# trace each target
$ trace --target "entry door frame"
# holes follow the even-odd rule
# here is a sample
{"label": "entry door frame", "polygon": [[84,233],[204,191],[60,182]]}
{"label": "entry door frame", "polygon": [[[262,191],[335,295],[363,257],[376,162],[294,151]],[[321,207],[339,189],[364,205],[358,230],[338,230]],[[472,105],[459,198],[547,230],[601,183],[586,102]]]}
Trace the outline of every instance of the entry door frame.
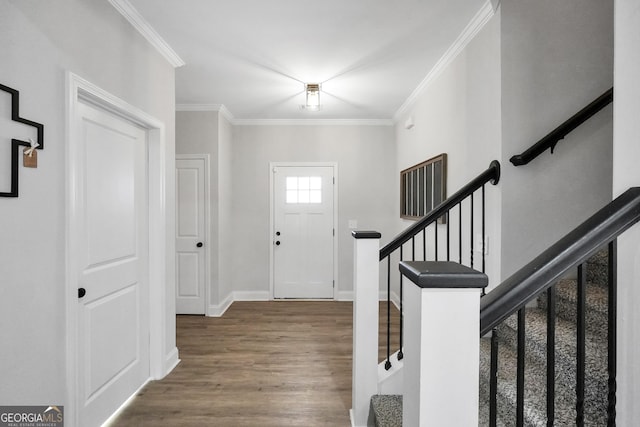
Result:
{"label": "entry door frame", "polygon": [[269,169],[270,207],[269,211],[270,221],[268,241],[269,243],[270,267],[269,281],[270,285],[269,296],[269,300],[275,300],[274,295],[274,275],[275,269],[274,260],[274,241],[273,237],[275,234],[275,204],[274,200],[275,196],[274,168],[281,167],[329,167],[333,168],[333,175],[335,183],[333,190],[333,222],[335,232],[333,238],[333,274],[334,280],[333,295],[333,299],[336,300],[338,295],[337,290],[339,289],[338,270],[338,188],[339,181],[338,178],[338,162],[269,162]]}
{"label": "entry door frame", "polygon": [[67,389],[65,409],[68,426],[75,427],[79,425],[79,409],[77,404],[78,384],[80,378],[77,361],[79,341],[78,336],[78,254],[84,249],[78,246],[78,237],[81,231],[78,226],[79,207],[76,202],[79,190],[76,186],[84,164],[84,159],[79,156],[81,139],[74,130],[78,114],[78,103],[87,103],[133,122],[146,130],[148,141],[148,166],[147,170],[148,190],[148,240],[149,271],[147,275],[149,282],[149,314],[150,318],[149,357],[150,380],[163,378],[179,361],[176,347],[170,352],[171,358],[165,354],[167,326],[166,312],[167,306],[167,284],[165,268],[167,250],[166,245],[167,239],[166,214],[167,202],[165,194],[166,184],[166,140],[164,123],[71,72],[66,73],[66,115],[67,123],[65,148],[66,152],[66,216],[65,220],[66,248],[66,262],[65,271],[67,287],[65,296],[66,310],[66,383]]}
{"label": "entry door frame", "polygon": [[[210,296],[212,291],[212,265],[211,260],[212,252],[211,245],[214,243],[212,239],[211,214],[211,199],[210,184],[211,180],[210,159],[210,154],[176,154],[176,172],[177,170],[177,160],[203,160],[205,168],[204,187],[204,243],[205,282],[204,291],[204,296],[205,300],[204,313],[205,316],[211,316],[210,312],[211,302]],[[176,189],[176,212],[178,208],[177,203],[178,199],[177,188]]]}

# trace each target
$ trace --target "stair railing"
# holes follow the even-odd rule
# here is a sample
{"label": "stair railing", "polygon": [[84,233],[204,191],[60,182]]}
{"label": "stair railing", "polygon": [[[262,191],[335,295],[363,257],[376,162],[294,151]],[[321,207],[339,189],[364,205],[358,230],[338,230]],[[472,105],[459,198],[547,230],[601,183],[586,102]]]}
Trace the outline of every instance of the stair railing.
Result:
{"label": "stair railing", "polygon": [[[386,334],[386,350],[385,369],[389,370],[391,366],[391,306],[392,302],[391,281],[392,264],[397,267],[397,262],[392,263],[391,258],[398,253],[398,261],[403,261],[408,256],[414,261],[419,259],[424,260],[431,257],[427,254],[432,249],[432,260],[455,261],[473,268],[476,261],[474,257],[474,228],[479,221],[482,235],[480,269],[484,273],[486,260],[485,255],[485,185],[489,183],[496,185],[500,178],[500,163],[494,159],[487,169],[415,223],[393,239],[390,243],[380,249],[379,260],[387,263],[387,290],[386,313],[387,317]],[[397,359],[401,360],[403,356],[403,332],[402,309],[403,277],[400,273],[399,280],[399,343]],[[480,192],[481,204],[479,214],[474,207],[475,200],[474,196],[475,192]],[[451,242],[452,231],[457,225],[458,251]],[[438,234],[438,220],[446,223],[446,231],[444,236]],[[427,229],[433,224],[433,238],[428,247]],[[454,217],[450,212],[455,209],[457,216],[457,224],[450,224]],[[463,218],[463,203],[469,211],[467,217]],[[463,255],[463,247],[469,242],[468,252]],[[404,246],[410,242],[410,251],[405,251]],[[421,251],[416,250],[416,243],[420,244],[421,239]],[[439,250],[439,246],[444,246],[444,254]],[[463,225],[463,219],[467,222]],[[446,243],[440,239],[446,239]],[[468,236],[464,235],[466,230]]]}
{"label": "stair railing", "polygon": [[547,425],[552,426],[555,420],[555,382],[557,376],[555,370],[556,342],[555,338],[556,308],[554,285],[571,269],[577,268],[577,308],[575,410],[575,424],[583,427],[585,418],[585,319],[586,261],[603,247],[608,246],[608,263],[607,386],[606,413],[607,425],[615,426],[616,381],[616,238],[640,220],[640,186],[628,190],[592,216],[494,289],[480,299],[480,336],[493,332],[491,337],[490,386],[490,425],[495,426],[497,422],[497,396],[498,342],[496,327],[510,316],[517,313],[516,426],[525,425],[525,330],[526,324],[525,307],[542,293],[547,292],[547,365],[546,369],[547,379],[546,413]]}
{"label": "stair railing", "polygon": [[597,98],[581,110],[522,153],[515,155],[510,158],[510,162],[515,166],[519,166],[527,164],[548,149],[553,153],[556,144],[572,131],[613,101],[613,88],[611,88]]}

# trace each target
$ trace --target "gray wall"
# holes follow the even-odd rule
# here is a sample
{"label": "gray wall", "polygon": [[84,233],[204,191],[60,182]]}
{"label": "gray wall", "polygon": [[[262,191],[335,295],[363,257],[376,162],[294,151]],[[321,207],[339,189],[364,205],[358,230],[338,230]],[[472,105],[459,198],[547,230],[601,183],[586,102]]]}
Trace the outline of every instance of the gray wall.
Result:
{"label": "gray wall", "polygon": [[359,229],[372,229],[381,231],[387,242],[393,229],[390,223],[397,206],[396,194],[389,184],[395,180],[394,161],[395,156],[393,128],[385,126],[238,126],[234,128],[232,163],[232,207],[233,217],[231,223],[232,239],[230,261],[234,292],[269,292],[269,260],[270,237],[269,214],[269,162],[338,162],[338,223],[336,229],[339,255],[338,264],[339,275],[336,281],[338,296],[347,298],[351,296],[353,275],[353,244],[347,220],[357,219]]}
{"label": "gray wall", "polygon": [[[174,69],[104,0],[59,0],[49,2],[23,0],[0,2],[0,82],[20,91],[20,115],[44,124],[45,149],[39,153],[38,169],[20,171],[20,198],[0,198],[0,379],[0,401],[3,405],[18,404],[66,404],[66,334],[66,304],[77,301],[65,301],[65,158],[65,71],[69,70],[163,121],[166,126],[166,166],[168,183],[174,180]],[[175,347],[175,318],[169,315],[174,302],[174,236],[171,230],[166,243],[169,256],[167,260],[167,353]],[[168,229],[172,230],[174,190],[172,185],[166,191]],[[0,156],[5,159],[11,136],[0,130]],[[2,162],[1,175],[9,173]]]}
{"label": "gray wall", "polygon": [[[476,36],[438,76],[426,86],[414,105],[398,122],[396,129],[397,162],[394,179],[394,193],[399,194],[398,178],[400,171],[417,163],[444,152],[448,154],[448,171],[447,194],[451,195],[487,168],[492,160],[500,158],[501,151],[500,102],[500,13],[491,18]],[[491,286],[500,282],[500,184],[496,187],[489,185],[486,190],[487,222],[486,233],[489,237],[489,252],[487,256],[487,271]],[[457,233],[458,220],[456,210],[452,215],[452,254],[458,254]],[[394,213],[397,233],[411,225],[413,221],[399,220],[399,207],[396,201]],[[416,126],[408,130],[403,125],[410,116]],[[468,262],[469,244],[466,240],[463,246],[465,262]],[[442,240],[440,254],[444,253],[446,240]],[[474,234],[480,234],[481,226],[477,223]],[[447,230],[444,225],[440,225],[441,237]],[[480,259],[480,252],[475,252],[474,259]],[[434,234],[431,226],[429,236]],[[479,208],[479,201],[474,207]]]}
{"label": "gray wall", "polygon": [[205,303],[209,305],[215,305],[219,303],[217,287],[220,266],[218,245],[220,241],[219,228],[219,188],[218,169],[219,155],[218,132],[218,111],[177,111],[176,116],[176,154],[208,154],[210,162],[210,179],[209,183],[210,199],[210,204],[209,208],[210,216],[211,233],[210,242],[204,242],[210,247],[211,281],[209,285],[211,290],[209,294],[210,300]]}
{"label": "gray wall", "polygon": [[210,299],[207,303],[212,314],[218,314],[233,291],[231,281],[229,265],[229,248],[232,243],[229,228],[232,216],[231,210],[232,202],[231,156],[233,133],[233,126],[219,111],[177,111],[176,116],[176,154],[208,154],[210,158],[210,192],[211,202],[210,206],[211,242],[211,264]]}
{"label": "gray wall", "polygon": [[218,250],[219,255],[218,282],[218,304],[223,304],[230,299],[233,291],[232,272],[230,265],[230,253],[229,249],[233,243],[233,235],[229,226],[232,222],[233,215],[232,206],[232,188],[233,184],[232,171],[232,153],[234,129],[231,123],[222,115],[219,116],[219,125],[218,142],[219,148],[218,171],[218,201],[219,205],[218,209],[219,213],[218,230],[219,239]]}
{"label": "gray wall", "polygon": [[502,166],[502,273],[505,278],[611,200],[612,124],[612,107],[603,110],[559,143],[553,156],[547,152],[526,166],[514,167],[507,161],[511,156],[524,150],[613,85],[613,2],[575,0],[558,1],[552,0],[527,1],[503,0],[501,4],[502,34]]}
{"label": "gray wall", "polygon": [[[640,159],[640,86],[637,79],[640,74],[640,5],[637,0],[615,0],[615,68],[613,188],[615,197],[632,186],[640,186],[640,169],[637,164]],[[617,424],[623,426],[636,425],[640,415],[640,407],[637,403],[640,398],[640,366],[638,362],[640,355],[640,313],[638,309],[640,300],[640,225],[636,225],[618,239],[618,353]]]}

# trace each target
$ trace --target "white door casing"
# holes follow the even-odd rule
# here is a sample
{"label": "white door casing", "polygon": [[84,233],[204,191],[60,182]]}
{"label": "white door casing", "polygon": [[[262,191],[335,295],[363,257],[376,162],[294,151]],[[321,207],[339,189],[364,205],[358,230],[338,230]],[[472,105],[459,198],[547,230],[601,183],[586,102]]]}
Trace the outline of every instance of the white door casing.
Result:
{"label": "white door casing", "polygon": [[335,246],[335,165],[302,164],[294,165],[272,164],[272,228],[271,238],[272,270],[272,297],[277,299],[282,298],[334,298],[336,244]]}
{"label": "white door casing", "polygon": [[[106,406],[117,408],[138,390],[126,394],[120,380],[141,387],[148,379],[159,379],[171,371],[179,361],[177,347],[167,348],[167,330],[171,325],[168,318],[167,286],[174,282],[167,280],[167,249],[173,250],[173,241],[169,244],[167,231],[172,230],[166,214],[166,204],[174,202],[166,200],[166,144],[163,123],[131,105],[72,73],[67,73],[66,204],[66,343],[66,381],[65,424],[71,427],[92,424],[82,416],[83,401],[110,416],[114,409],[105,410]],[[140,140],[118,125],[102,127],[97,119],[89,126],[94,134],[98,134],[98,143],[92,145],[87,156],[83,115],[87,108],[127,126],[131,126],[144,135],[144,144],[127,145],[124,141]],[[85,214],[98,211],[101,216],[101,205],[111,197],[124,202],[109,224],[100,224],[91,219],[85,223]],[[131,329],[131,317],[116,318],[110,312],[113,307],[130,312],[136,304],[144,314],[137,316],[134,333],[120,334],[125,323]],[[85,357],[87,348],[95,353],[102,351],[110,357],[106,363],[88,364]],[[110,385],[121,394],[108,405],[102,407],[98,400],[110,393]],[[86,195],[87,184],[105,187],[98,190],[109,192],[102,199],[95,194]],[[109,134],[116,137],[115,150],[106,150],[101,138]],[[109,227],[122,218],[129,218],[113,237],[108,234]],[[108,170],[114,157],[121,160],[113,172]],[[79,288],[86,284],[87,295],[79,301]],[[116,337],[117,345],[102,348]],[[89,330],[97,326],[99,334],[91,334]],[[117,154],[130,154],[131,158],[123,159]],[[136,166],[142,155],[142,171]],[[102,343],[86,341],[102,337]],[[123,279],[120,286],[110,278]],[[125,213],[135,211],[133,220]],[[136,196],[142,189],[142,200]],[[134,352],[132,340],[137,341]],[[114,182],[109,183],[109,174]]]}
{"label": "white door casing", "polygon": [[209,286],[210,242],[208,229],[209,207],[208,185],[209,173],[208,155],[176,155],[176,314],[206,314]]}

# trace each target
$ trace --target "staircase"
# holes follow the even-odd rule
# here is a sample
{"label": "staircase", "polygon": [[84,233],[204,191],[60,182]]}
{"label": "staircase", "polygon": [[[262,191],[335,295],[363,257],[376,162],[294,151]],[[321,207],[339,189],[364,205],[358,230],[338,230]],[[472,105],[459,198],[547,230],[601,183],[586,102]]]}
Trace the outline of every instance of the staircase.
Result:
{"label": "staircase", "polygon": [[[607,250],[595,254],[586,264],[586,333],[584,425],[602,426],[607,424],[607,286],[608,274]],[[556,323],[555,412],[555,426],[576,425],[576,334],[577,280],[565,278],[556,284]],[[526,309],[525,326],[526,337],[525,346],[524,426],[547,426],[546,362],[547,322],[547,294],[543,293],[532,306]],[[517,318],[513,315],[496,328],[498,343],[497,426],[516,426],[516,404]],[[373,396],[371,403],[371,419],[376,427],[394,427],[402,425],[402,396]],[[489,426],[490,339],[486,337],[481,340],[480,363],[480,399],[479,418],[481,426]]]}

